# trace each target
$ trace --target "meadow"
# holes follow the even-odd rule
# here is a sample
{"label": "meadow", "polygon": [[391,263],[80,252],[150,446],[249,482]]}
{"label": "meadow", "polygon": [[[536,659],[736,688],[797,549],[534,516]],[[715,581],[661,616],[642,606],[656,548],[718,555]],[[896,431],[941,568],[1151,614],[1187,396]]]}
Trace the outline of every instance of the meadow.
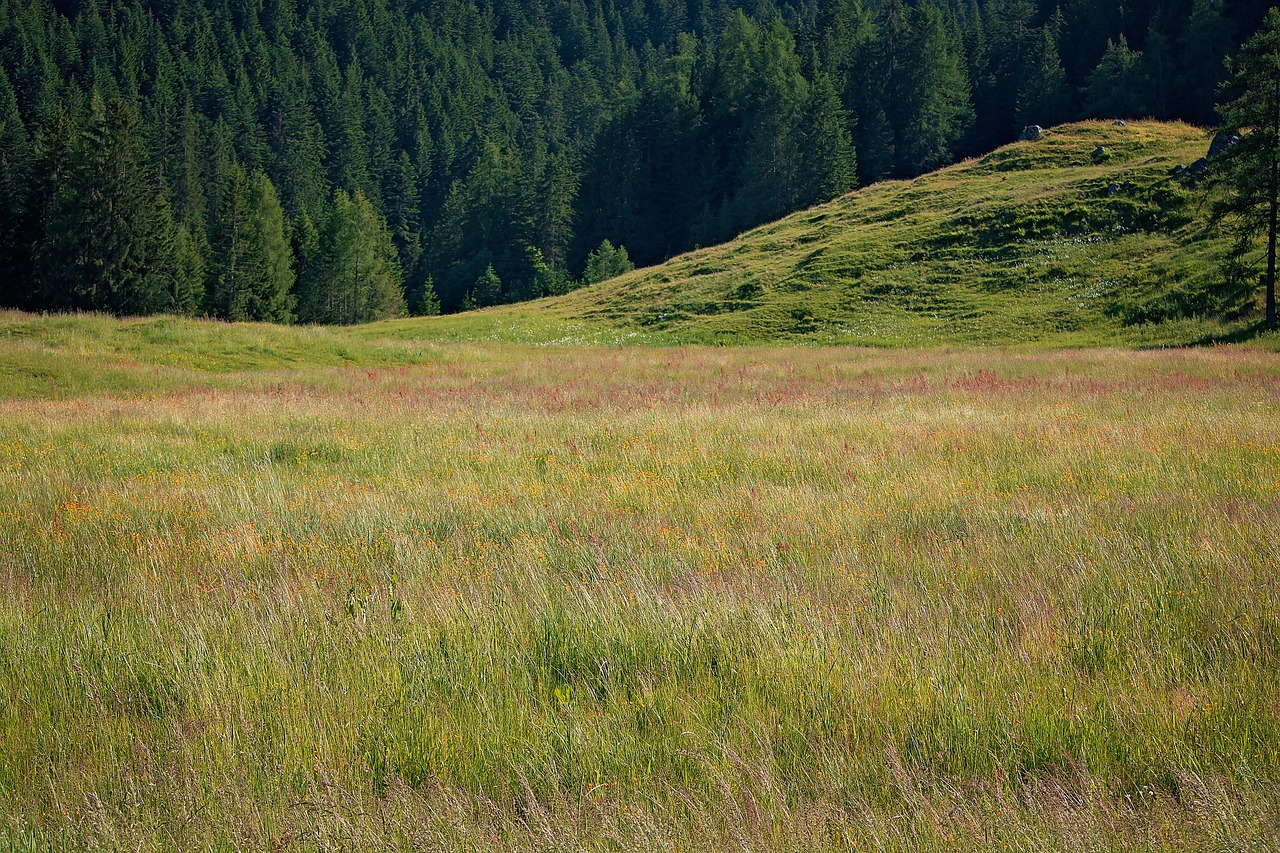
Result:
{"label": "meadow", "polygon": [[0,428],[0,850],[937,850],[1273,849],[1280,829],[1280,357],[1251,347],[1134,351],[625,348],[343,341],[338,331],[0,315],[0,359],[7,375]]}

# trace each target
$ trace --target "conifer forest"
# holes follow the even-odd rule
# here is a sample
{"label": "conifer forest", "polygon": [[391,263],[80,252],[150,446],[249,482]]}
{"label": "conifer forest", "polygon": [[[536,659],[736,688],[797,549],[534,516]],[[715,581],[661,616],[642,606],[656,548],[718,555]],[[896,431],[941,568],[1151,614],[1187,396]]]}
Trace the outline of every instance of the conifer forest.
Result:
{"label": "conifer forest", "polygon": [[0,0],[0,305],[30,310],[93,310],[129,315],[163,312],[241,320],[342,324],[512,302],[553,294],[694,248],[719,243],[753,226],[884,178],[911,177],[1013,140],[1021,128],[1089,117],[1178,119],[1210,127],[1227,57],[1258,28],[1268,4],[1259,0],[919,0],[316,0]]}

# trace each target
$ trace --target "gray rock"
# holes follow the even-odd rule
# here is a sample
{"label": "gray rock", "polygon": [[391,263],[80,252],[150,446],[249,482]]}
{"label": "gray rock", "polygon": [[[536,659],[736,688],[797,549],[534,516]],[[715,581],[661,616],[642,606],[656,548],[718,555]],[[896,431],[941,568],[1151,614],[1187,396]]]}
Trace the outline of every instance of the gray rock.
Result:
{"label": "gray rock", "polygon": [[1217,133],[1213,139],[1208,151],[1207,158],[1212,159],[1224,153],[1239,141],[1239,136],[1235,134],[1221,133]]}
{"label": "gray rock", "polygon": [[1100,145],[1093,151],[1091,156],[1095,161],[1104,158],[1107,154],[1107,149],[1103,146]]}
{"label": "gray rock", "polygon": [[1037,141],[1043,133],[1043,128],[1038,125],[1030,125],[1025,127],[1018,137],[1018,141]]}
{"label": "gray rock", "polygon": [[1107,192],[1107,196],[1115,196],[1121,192],[1121,186],[1117,183],[1113,182],[1108,185]]}
{"label": "gray rock", "polygon": [[1186,166],[1183,164],[1176,164],[1171,171],[1171,175],[1176,177],[1182,175],[1186,170]]}
{"label": "gray rock", "polygon": [[1116,120],[1112,122],[1112,126],[1123,127],[1127,127],[1127,123],[1123,120]]}
{"label": "gray rock", "polygon": [[1201,158],[1191,164],[1188,170],[1191,174],[1198,175],[1205,173],[1207,171],[1208,163],[1207,158]]}

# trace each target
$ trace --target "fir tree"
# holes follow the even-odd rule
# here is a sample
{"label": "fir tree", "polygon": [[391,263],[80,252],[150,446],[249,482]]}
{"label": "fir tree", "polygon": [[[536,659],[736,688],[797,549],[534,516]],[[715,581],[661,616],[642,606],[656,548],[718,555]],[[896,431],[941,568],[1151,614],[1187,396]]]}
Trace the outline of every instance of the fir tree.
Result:
{"label": "fir tree", "polygon": [[592,284],[610,279],[634,269],[626,248],[620,245],[615,247],[608,239],[601,241],[601,245],[588,256],[583,276],[584,284]]}
{"label": "fir tree", "polygon": [[27,307],[31,295],[28,291],[31,275],[30,247],[27,238],[31,230],[30,213],[28,209],[32,153],[28,135],[18,110],[17,101],[7,75],[0,67],[0,305]]}
{"label": "fir tree", "polygon": [[488,264],[483,273],[479,276],[468,294],[464,303],[464,309],[469,310],[491,306],[499,304],[502,299],[502,283],[492,264]]}
{"label": "fir tree", "polygon": [[402,287],[402,276],[389,230],[366,196],[358,190],[353,196],[339,189],[335,194],[330,210],[319,232],[315,247],[316,259],[307,268],[302,308],[302,320],[328,324],[350,324],[368,322],[403,315],[405,308]]}
{"label": "fir tree", "polygon": [[292,319],[294,302],[291,292],[295,279],[291,251],[285,236],[283,211],[273,184],[263,172],[248,174],[237,164],[232,168],[222,192],[216,218],[212,226],[212,258],[209,268],[208,307],[211,314],[232,321],[263,321],[288,322]]}
{"label": "fir tree", "polygon": [[1088,115],[1099,118],[1128,118],[1141,117],[1147,110],[1144,95],[1149,87],[1145,85],[1145,78],[1142,55],[1131,50],[1125,37],[1121,35],[1117,42],[1108,41],[1105,53],[1098,65],[1089,76],[1085,92],[1085,109]]}
{"label": "fir tree", "polygon": [[54,180],[35,259],[38,286],[47,307],[106,311],[118,314],[143,314],[170,308],[172,223],[157,176],[149,167],[138,131],[138,117],[131,107],[119,98],[106,104],[94,94],[84,126],[72,137],[70,146],[59,140],[45,156],[66,157],[65,163],[45,163],[55,175],[66,175]]}
{"label": "fir tree", "polygon": [[1224,121],[1218,132],[1231,133],[1241,131],[1239,141],[1228,149],[1214,165],[1218,180],[1226,195],[1215,206],[1215,217],[1233,222],[1239,235],[1238,255],[1245,256],[1261,234],[1265,240],[1265,269],[1262,279],[1265,292],[1264,315],[1267,325],[1276,324],[1277,229],[1280,218],[1280,9],[1273,8],[1267,13],[1262,29],[1246,43],[1231,64],[1232,77],[1224,92],[1228,99],[1217,107]]}

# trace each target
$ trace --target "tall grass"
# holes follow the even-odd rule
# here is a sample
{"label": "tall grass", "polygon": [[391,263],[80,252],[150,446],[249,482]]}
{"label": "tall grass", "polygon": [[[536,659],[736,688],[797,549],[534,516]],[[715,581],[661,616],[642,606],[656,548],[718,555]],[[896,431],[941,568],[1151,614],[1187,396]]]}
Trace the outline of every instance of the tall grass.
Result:
{"label": "tall grass", "polygon": [[732,349],[614,350],[441,345],[428,363],[359,367],[300,364],[296,373],[175,368],[162,385],[45,390],[29,385],[0,409],[0,849],[595,850],[1273,849],[1280,832],[1280,567],[1280,359],[1254,350],[1046,353]]}

